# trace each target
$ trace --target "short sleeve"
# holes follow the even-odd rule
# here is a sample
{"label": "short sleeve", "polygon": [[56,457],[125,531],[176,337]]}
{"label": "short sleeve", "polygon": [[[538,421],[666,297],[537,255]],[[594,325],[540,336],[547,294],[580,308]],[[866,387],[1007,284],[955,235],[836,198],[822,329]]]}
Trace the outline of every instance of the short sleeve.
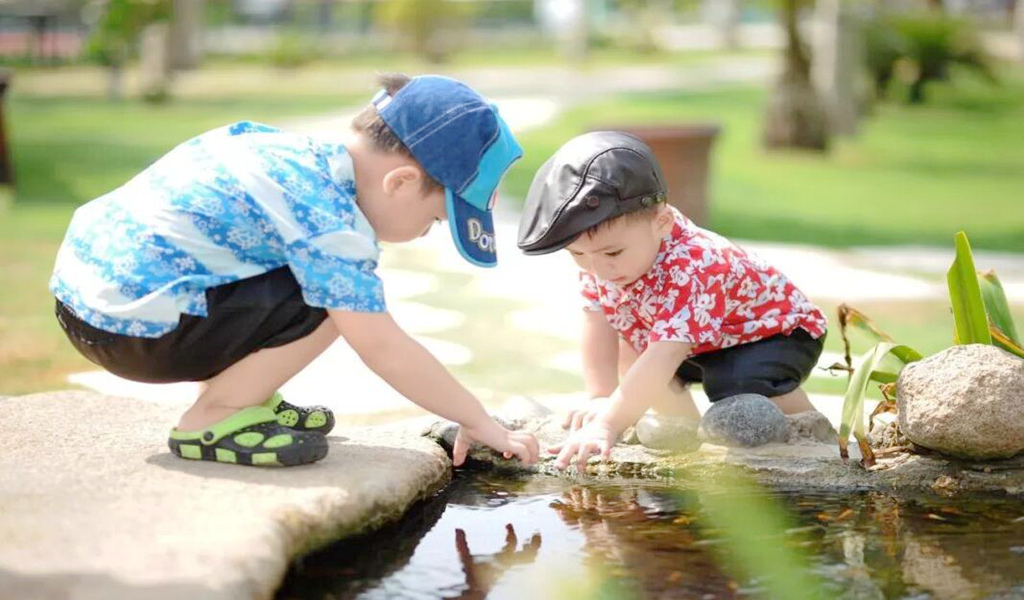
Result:
{"label": "short sleeve", "polygon": [[591,311],[601,311],[602,307],[600,301],[599,290],[596,278],[591,274],[585,271],[580,271],[579,277],[580,281],[580,290],[582,301],[581,305],[584,310]]}
{"label": "short sleeve", "polygon": [[717,345],[720,341],[722,324],[725,311],[725,297],[720,285],[721,278],[710,277],[708,273],[687,269],[689,265],[677,263],[669,268],[663,289],[659,291],[659,300],[648,342],[669,341],[702,345],[706,344]]}

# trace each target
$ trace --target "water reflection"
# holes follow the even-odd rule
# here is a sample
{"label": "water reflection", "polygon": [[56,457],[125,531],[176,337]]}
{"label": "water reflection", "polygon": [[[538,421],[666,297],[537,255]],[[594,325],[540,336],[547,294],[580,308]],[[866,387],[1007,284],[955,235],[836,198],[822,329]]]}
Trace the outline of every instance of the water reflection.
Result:
{"label": "water reflection", "polygon": [[[459,478],[444,493],[420,505],[404,519],[371,536],[350,540],[296,562],[278,598],[589,598],[756,598],[762,582],[741,576],[728,567],[731,557],[718,532],[708,525],[701,502],[728,502],[728,498],[698,497],[661,482],[587,482],[584,486],[556,478],[500,479],[481,475]],[[1024,504],[1015,499],[946,500],[933,497],[899,498],[884,493],[826,494],[794,492],[771,494],[791,516],[792,527],[761,543],[767,553],[783,544],[803,547],[812,558],[812,567],[826,582],[821,595],[832,598],[979,599],[1024,598]]]}
{"label": "water reflection", "polygon": [[541,545],[541,535],[536,532],[522,549],[517,550],[518,540],[513,524],[506,524],[506,533],[505,544],[500,551],[484,555],[480,554],[475,555],[470,552],[465,531],[459,527],[455,532],[455,543],[464,575],[466,589],[457,597],[465,600],[485,598],[507,570],[518,565],[525,565],[534,562]]}
{"label": "water reflection", "polygon": [[606,485],[573,486],[550,505],[570,527],[580,530],[586,538],[586,544],[582,550],[589,564],[598,572],[606,571],[616,578],[634,596],[664,598],[734,598],[740,585],[722,572],[718,562],[698,535],[696,519],[683,511],[688,497],[672,487],[648,484],[647,488]]}

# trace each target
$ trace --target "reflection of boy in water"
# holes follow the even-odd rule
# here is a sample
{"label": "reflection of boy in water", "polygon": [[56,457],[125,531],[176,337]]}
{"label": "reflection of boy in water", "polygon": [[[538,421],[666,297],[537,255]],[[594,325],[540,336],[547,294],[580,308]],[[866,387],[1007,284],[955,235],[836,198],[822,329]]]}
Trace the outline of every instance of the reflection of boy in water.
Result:
{"label": "reflection of boy in water", "polygon": [[[600,489],[584,486],[577,486],[564,493],[562,498],[551,505],[569,526],[583,532],[587,539],[586,553],[597,562],[596,570],[622,582],[617,586],[633,592],[639,597],[662,598],[737,598],[738,584],[722,572],[716,558],[703,550],[688,516],[677,513],[677,507],[681,505],[679,492],[628,488]],[[663,521],[672,518],[679,526],[668,528]]]}
{"label": "reflection of boy in water", "polygon": [[456,546],[464,574],[467,587],[458,598],[463,599],[485,598],[507,570],[515,566],[534,562],[541,545],[541,535],[535,532],[530,541],[517,551],[518,539],[512,524],[506,524],[506,543],[500,551],[489,555],[473,555],[469,548],[464,530],[460,528],[455,531]]}

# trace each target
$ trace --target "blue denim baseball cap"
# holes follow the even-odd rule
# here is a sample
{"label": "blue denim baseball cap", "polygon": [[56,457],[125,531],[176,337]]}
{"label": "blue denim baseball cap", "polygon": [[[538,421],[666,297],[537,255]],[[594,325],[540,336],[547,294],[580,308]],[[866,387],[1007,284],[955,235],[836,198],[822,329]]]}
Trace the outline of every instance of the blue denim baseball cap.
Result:
{"label": "blue denim baseball cap", "polygon": [[428,75],[416,77],[392,96],[382,89],[372,101],[381,117],[429,175],[445,187],[448,219],[455,245],[466,260],[478,266],[491,267],[497,264],[492,213],[498,185],[511,164],[524,154],[495,106],[465,84],[447,77]]}

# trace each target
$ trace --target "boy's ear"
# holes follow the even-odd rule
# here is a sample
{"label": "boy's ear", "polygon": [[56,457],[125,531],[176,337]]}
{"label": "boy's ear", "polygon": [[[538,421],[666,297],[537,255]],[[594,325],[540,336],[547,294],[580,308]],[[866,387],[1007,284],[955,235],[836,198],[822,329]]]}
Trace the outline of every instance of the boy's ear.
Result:
{"label": "boy's ear", "polygon": [[662,237],[671,233],[675,221],[673,213],[669,208],[667,203],[662,203],[659,207],[655,220],[655,224],[658,234]]}
{"label": "boy's ear", "polygon": [[394,195],[414,189],[419,189],[422,183],[422,173],[416,167],[409,165],[406,165],[396,168],[385,174],[382,183],[385,192],[389,195]]}

